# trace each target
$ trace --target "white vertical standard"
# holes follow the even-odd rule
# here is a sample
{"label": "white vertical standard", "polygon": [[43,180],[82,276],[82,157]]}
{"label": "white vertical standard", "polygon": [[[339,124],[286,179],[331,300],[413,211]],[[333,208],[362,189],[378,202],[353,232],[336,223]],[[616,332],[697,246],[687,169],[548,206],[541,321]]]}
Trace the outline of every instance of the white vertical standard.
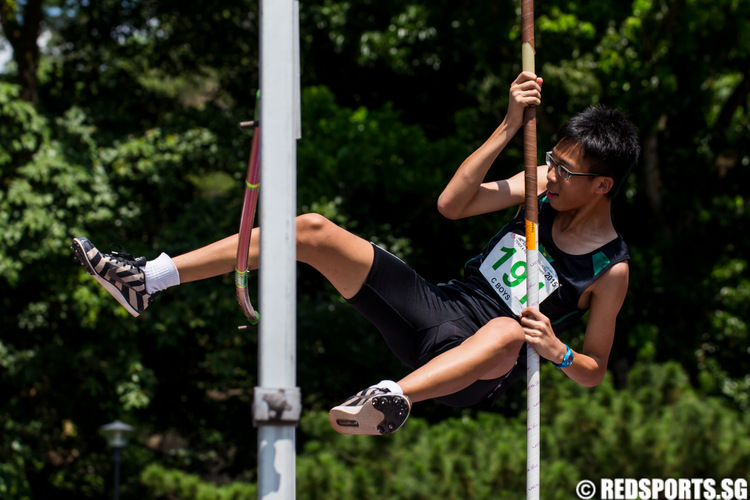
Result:
{"label": "white vertical standard", "polygon": [[261,91],[260,114],[261,139],[260,152],[261,203],[260,222],[263,233],[260,240],[259,281],[260,330],[259,335],[258,386],[254,394],[253,417],[258,429],[258,498],[265,500],[293,500],[296,494],[295,433],[301,407],[299,389],[296,385],[296,258],[295,235],[296,197],[296,139],[298,127],[295,104],[298,100],[296,60],[297,4],[294,0],[260,0],[260,85]]}
{"label": "white vertical standard", "polygon": [[302,135],[301,124],[301,77],[300,70],[301,66],[300,59],[300,41],[299,18],[299,0],[293,0],[293,15],[293,70],[294,86],[293,84],[294,100],[295,138],[300,140]]}

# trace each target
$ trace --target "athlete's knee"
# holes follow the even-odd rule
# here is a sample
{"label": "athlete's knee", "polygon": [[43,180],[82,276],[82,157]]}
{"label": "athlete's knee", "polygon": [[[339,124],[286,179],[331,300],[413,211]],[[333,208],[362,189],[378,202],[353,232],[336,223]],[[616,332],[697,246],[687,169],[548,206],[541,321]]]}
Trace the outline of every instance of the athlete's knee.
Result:
{"label": "athlete's knee", "polygon": [[326,239],[326,232],[335,224],[323,216],[316,213],[309,213],[300,215],[296,219],[296,239],[298,245],[315,245]]}
{"label": "athlete's knee", "polygon": [[496,352],[516,352],[520,350],[525,340],[525,335],[521,326],[518,322],[511,318],[505,317],[499,317],[491,320],[485,325],[488,348]]}

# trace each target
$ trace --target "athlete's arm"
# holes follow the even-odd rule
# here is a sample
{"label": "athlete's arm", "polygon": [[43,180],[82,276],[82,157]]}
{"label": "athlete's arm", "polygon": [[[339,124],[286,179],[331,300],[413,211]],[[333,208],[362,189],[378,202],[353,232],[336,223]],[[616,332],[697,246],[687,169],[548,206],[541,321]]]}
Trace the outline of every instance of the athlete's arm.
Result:
{"label": "athlete's arm", "polygon": [[[629,268],[625,261],[613,266],[591,285],[590,311],[582,351],[574,353],[573,364],[562,369],[567,376],[583,386],[592,387],[601,383],[605,375],[609,356],[614,339],[616,319],[627,293]],[[548,318],[535,309],[527,308],[522,313],[521,323],[526,335],[526,341],[533,346],[539,355],[558,364],[562,362],[567,349],[563,343],[554,335]]]}
{"label": "athlete's arm", "polygon": [[[532,73],[524,72],[519,75],[511,85],[509,109],[505,118],[489,139],[463,162],[440,196],[438,202],[438,209],[446,218],[455,219],[501,210],[522,203],[524,198],[523,189],[523,175],[517,175],[505,180],[484,183],[484,178],[497,157],[523,124],[523,112],[526,107],[539,105],[541,101],[541,88],[542,80]],[[546,186],[545,174],[540,177]]]}
{"label": "athlete's arm", "polygon": [[[568,367],[561,369],[572,379],[585,387],[592,387],[601,383],[605,375],[609,357],[614,339],[616,318],[623,304],[627,292],[629,275],[629,268],[627,262],[621,262],[611,268],[593,284],[589,317],[581,353],[576,353],[572,364]],[[552,361],[559,363],[563,357]]]}

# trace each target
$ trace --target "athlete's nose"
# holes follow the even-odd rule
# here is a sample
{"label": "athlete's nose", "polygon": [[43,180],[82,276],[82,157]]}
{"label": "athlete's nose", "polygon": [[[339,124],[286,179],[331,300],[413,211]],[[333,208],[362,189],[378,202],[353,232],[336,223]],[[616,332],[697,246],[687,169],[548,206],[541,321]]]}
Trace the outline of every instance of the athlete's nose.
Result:
{"label": "athlete's nose", "polygon": [[551,182],[552,184],[556,183],[557,179],[556,173],[553,173],[557,170],[556,169],[548,166],[548,170],[546,176],[548,186]]}

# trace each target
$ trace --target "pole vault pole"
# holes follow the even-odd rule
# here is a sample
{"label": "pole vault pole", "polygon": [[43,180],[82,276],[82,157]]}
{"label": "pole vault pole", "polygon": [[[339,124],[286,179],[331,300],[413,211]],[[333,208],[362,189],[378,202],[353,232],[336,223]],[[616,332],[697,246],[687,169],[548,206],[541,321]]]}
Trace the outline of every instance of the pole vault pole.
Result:
{"label": "pole vault pole", "polygon": [[298,2],[293,0],[284,1],[260,0],[260,121],[262,129],[260,136],[260,176],[264,185],[260,195],[262,237],[260,241],[259,274],[259,310],[258,385],[254,390],[253,419],[258,428],[258,498],[264,500],[290,500],[296,497],[295,432],[301,409],[301,395],[296,383],[296,249],[295,240],[296,192],[296,139],[299,128],[299,90],[298,49],[294,46],[298,43]]}
{"label": "pole vault pole", "polygon": [[[524,114],[524,159],[526,236],[527,288],[527,307],[539,308],[538,288],[538,212],[537,189],[537,165],[536,111],[534,107],[526,107]],[[540,487],[540,358],[533,347],[527,345],[527,491],[526,496],[527,500],[538,500]],[[522,70],[535,73],[534,12],[533,0],[522,0]]]}

